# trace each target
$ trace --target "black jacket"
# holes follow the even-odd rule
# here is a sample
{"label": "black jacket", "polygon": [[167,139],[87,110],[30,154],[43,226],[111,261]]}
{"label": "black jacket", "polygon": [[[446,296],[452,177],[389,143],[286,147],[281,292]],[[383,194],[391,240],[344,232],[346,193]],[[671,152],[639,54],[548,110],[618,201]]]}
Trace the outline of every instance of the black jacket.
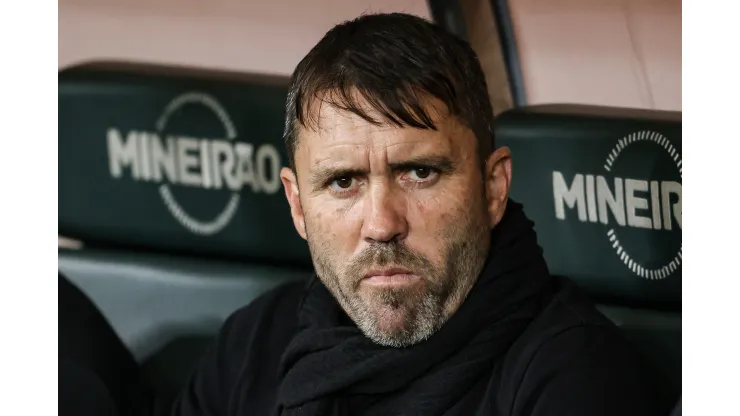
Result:
{"label": "black jacket", "polygon": [[[661,380],[643,362],[617,328],[568,280],[552,278],[553,296],[490,371],[490,377],[475,386],[449,414],[538,416],[543,415],[583,416],[602,415],[668,415],[675,401],[662,390]],[[215,344],[204,358],[174,406],[173,415],[182,416],[208,415],[213,416],[273,415],[279,383],[278,368],[285,349],[298,329],[296,309],[305,289],[304,283],[292,283],[269,292],[235,313],[226,322]],[[412,409],[405,409],[398,414],[414,414]]]}

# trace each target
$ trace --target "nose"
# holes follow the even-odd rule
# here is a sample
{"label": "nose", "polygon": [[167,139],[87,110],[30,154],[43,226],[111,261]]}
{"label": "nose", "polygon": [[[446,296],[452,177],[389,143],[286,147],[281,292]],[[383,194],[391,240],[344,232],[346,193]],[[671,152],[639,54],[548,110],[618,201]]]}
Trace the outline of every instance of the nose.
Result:
{"label": "nose", "polygon": [[403,240],[407,236],[408,230],[408,223],[406,217],[405,203],[402,195],[397,195],[387,183],[375,183],[370,186],[370,191],[364,196],[369,199],[366,203],[364,212],[365,218],[363,225],[362,234],[363,239],[367,242],[387,242]]}

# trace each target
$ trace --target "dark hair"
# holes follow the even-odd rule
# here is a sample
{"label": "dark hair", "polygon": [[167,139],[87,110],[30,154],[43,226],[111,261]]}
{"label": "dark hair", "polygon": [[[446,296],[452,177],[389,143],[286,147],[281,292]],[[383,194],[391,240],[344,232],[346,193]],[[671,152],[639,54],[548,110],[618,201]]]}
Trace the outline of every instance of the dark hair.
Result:
{"label": "dark hair", "polygon": [[[435,97],[446,105],[448,111],[474,132],[477,138],[479,158],[483,161],[493,150],[493,113],[483,72],[476,55],[470,45],[442,28],[420,17],[399,13],[365,15],[333,27],[296,67],[291,78],[286,107],[286,122],[284,134],[290,166],[295,171],[295,154],[298,138],[298,125],[308,128],[317,127],[318,117],[309,107],[318,99],[340,109],[352,112],[373,124],[387,123],[401,127],[408,126],[424,129],[437,129],[424,107],[424,98]],[[365,100],[383,119],[375,120],[362,107]]]}

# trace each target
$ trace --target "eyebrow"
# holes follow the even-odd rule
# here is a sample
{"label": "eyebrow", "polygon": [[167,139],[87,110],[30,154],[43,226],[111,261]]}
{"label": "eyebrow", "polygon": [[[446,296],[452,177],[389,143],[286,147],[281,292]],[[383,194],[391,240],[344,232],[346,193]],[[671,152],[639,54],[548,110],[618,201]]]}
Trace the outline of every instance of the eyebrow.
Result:
{"label": "eyebrow", "polygon": [[455,164],[448,156],[430,155],[428,156],[423,156],[413,157],[402,161],[390,163],[389,165],[393,171],[405,170],[410,169],[424,167],[429,167],[437,169],[442,173],[449,173],[455,170]]}
{"label": "eyebrow", "polygon": [[[447,156],[432,155],[428,156],[422,156],[414,157],[404,160],[388,164],[392,171],[408,170],[416,168],[427,167],[433,168],[444,174],[448,174],[452,172],[456,169],[455,163]],[[316,191],[328,183],[331,179],[344,176],[350,177],[355,176],[365,175],[370,172],[365,169],[342,168],[340,167],[334,168],[329,167],[325,168],[317,168],[311,171],[308,180],[311,187]]]}
{"label": "eyebrow", "polygon": [[367,173],[367,171],[362,169],[357,169],[335,168],[327,167],[329,168],[318,168],[312,171],[308,179],[309,184],[314,191],[318,191],[330,181],[331,179],[344,176],[349,176],[349,177],[362,175]]}

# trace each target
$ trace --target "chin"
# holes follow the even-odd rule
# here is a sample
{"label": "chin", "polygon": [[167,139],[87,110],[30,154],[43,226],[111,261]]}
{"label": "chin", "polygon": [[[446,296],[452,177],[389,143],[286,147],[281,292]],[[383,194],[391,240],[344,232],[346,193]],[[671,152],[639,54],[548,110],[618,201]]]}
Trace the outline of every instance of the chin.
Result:
{"label": "chin", "polygon": [[354,321],[368,338],[381,345],[392,347],[406,347],[422,341],[430,337],[439,327],[441,307],[423,290],[407,288],[373,289],[364,292],[360,295],[362,305]]}
{"label": "chin", "polygon": [[374,316],[374,325],[377,331],[391,337],[398,336],[411,331],[413,326],[413,320],[415,313],[407,308],[396,308],[385,305],[377,305],[371,308]]}

